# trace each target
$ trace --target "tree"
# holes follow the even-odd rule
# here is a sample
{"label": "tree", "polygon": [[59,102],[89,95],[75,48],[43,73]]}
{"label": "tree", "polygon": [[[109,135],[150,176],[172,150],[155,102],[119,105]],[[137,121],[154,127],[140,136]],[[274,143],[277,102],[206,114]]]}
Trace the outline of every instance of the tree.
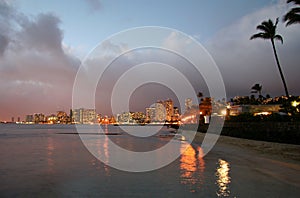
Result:
{"label": "tree", "polygon": [[[286,22],[286,26],[292,25],[293,24],[300,23],[300,7],[295,7],[288,11],[284,17],[284,22]],[[291,3],[292,2],[296,5],[300,5],[300,0],[287,0],[287,3]]]}
{"label": "tree", "polygon": [[277,17],[275,25],[271,19],[267,20],[269,21],[264,21],[259,25],[257,27],[258,30],[260,30],[262,31],[258,33],[251,36],[250,40],[258,38],[266,39],[270,39],[270,40],[272,44],[273,50],[275,57],[277,65],[283,84],[286,96],[289,97],[287,86],[285,80],[280,64],[276,49],[275,44],[275,40],[278,40],[282,42],[280,43],[283,43],[283,39],[281,35],[276,34],[276,30],[278,22],[278,18]]}
{"label": "tree", "polygon": [[198,97],[200,101],[199,102],[203,101],[203,97],[202,99],[203,95],[203,93],[202,92],[198,92],[197,97]]}
{"label": "tree", "polygon": [[202,92],[198,92],[197,97],[202,98],[203,97],[203,93]]}
{"label": "tree", "polygon": [[[281,111],[290,115],[294,116],[300,116],[300,99],[299,97],[291,96],[291,97],[286,100],[285,100],[282,102]],[[299,118],[300,118],[300,117],[297,117]]]}
{"label": "tree", "polygon": [[250,88],[254,91],[251,91],[251,93],[258,93],[260,97],[261,95],[262,87],[263,86],[259,84],[256,84]]}

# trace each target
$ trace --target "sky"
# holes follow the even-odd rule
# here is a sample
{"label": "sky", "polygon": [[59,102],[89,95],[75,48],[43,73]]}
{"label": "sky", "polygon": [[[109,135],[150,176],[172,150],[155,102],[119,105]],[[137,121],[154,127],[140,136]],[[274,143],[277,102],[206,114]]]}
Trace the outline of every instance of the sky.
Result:
{"label": "sky", "polygon": [[[118,0],[68,0],[64,1],[54,0],[50,1],[42,0],[0,0],[0,120],[11,120],[11,117],[19,117],[23,120],[26,114],[41,113],[49,114],[61,110],[68,112],[72,104],[72,91],[75,78],[81,64],[95,47],[112,35],[130,28],[145,26],[160,26],[175,29],[192,37],[204,46],[218,66],[225,84],[227,99],[239,95],[250,95],[250,87],[258,82],[263,85],[262,93],[274,96],[283,95],[284,91],[276,65],[270,42],[262,40],[249,40],[252,34],[257,33],[256,26],[264,20],[280,18],[278,33],[284,37],[284,43],[276,43],[276,45],[289,90],[291,95],[300,95],[299,78],[300,25],[285,26],[281,17],[292,7],[283,0],[260,0],[246,1],[234,0],[224,1],[220,0],[202,1],[194,0],[186,1],[130,0],[126,1]],[[110,113],[107,102],[112,83],[135,62],[142,62],[157,57],[164,59],[161,55],[146,50],[138,54],[133,53],[130,57],[124,57],[117,61],[118,65],[111,68],[97,88],[96,99],[97,112],[104,115]],[[134,111],[144,111],[144,107],[149,106],[157,100],[171,98],[176,101],[176,96],[166,87],[155,84],[151,84],[138,88],[133,94],[130,100],[130,108]],[[167,63],[172,64],[188,77],[195,90],[203,92],[205,96],[210,96],[202,77],[197,76],[188,63],[163,53],[171,61]],[[112,52],[126,50],[126,43],[120,47],[108,42],[105,49]],[[165,40],[173,45],[177,43],[173,40]],[[145,56],[148,52],[152,56]],[[172,38],[170,34],[166,39]]]}

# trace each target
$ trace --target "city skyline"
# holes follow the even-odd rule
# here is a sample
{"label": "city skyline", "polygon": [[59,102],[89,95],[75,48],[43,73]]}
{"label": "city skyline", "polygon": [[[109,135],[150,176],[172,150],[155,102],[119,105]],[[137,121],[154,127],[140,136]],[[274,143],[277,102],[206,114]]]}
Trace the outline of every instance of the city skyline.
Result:
{"label": "city skyline", "polygon": [[[190,98],[186,98],[185,101],[184,108],[178,108],[172,99],[159,100],[150,106],[144,107],[144,111],[126,111],[118,112],[115,114],[105,115],[95,109],[81,107],[81,108],[70,109],[69,114],[64,111],[60,110],[55,113],[45,114],[41,112],[38,113],[26,114],[23,120],[20,116],[16,116],[11,117],[11,120],[0,120],[0,123],[35,124],[93,124],[97,123],[104,124],[114,124],[118,123],[123,124],[131,124],[160,123],[174,123],[190,121],[194,123],[199,116],[236,116],[242,113],[249,113],[254,116],[261,115],[282,114],[280,115],[293,115],[291,114],[286,114],[286,104],[287,96],[281,96],[273,98],[266,96],[268,97],[261,96],[255,97],[255,95],[247,96],[237,96],[229,100],[231,101],[221,100],[215,100],[209,97],[204,97],[199,95],[199,99],[196,103]],[[291,107],[296,107],[294,110],[299,112],[300,96],[294,96],[289,98]]]}
{"label": "city skyline", "polygon": [[[95,109],[91,109],[82,107],[77,109],[70,109],[70,113],[69,115],[63,110],[57,110],[56,113],[52,112],[48,114],[41,112],[30,113],[25,115],[21,120],[21,116],[12,116],[10,120],[0,120],[0,122],[11,123],[9,122],[26,123],[44,123],[42,122],[49,123],[57,123],[51,121],[55,121],[62,120],[58,118],[60,117],[66,120],[66,117],[70,117],[71,121],[65,121],[61,122],[65,124],[70,122],[79,123],[88,123],[94,119],[89,119],[86,117],[94,117],[95,120],[98,117],[105,118],[114,117],[116,118],[123,114],[130,113],[142,113],[147,117],[147,109],[158,109],[165,119],[161,120],[155,118],[152,120],[159,121],[171,121],[173,116],[173,115],[177,115],[177,120],[180,113],[179,107],[174,106],[174,103],[172,99],[167,99],[165,100],[159,100],[155,102],[155,103],[148,107],[144,107],[144,111],[138,112],[140,111],[119,112],[114,115],[107,115],[103,114]],[[85,116],[81,116],[86,113],[88,114]],[[83,121],[87,119],[89,121]],[[150,117],[150,122],[152,119]]]}
{"label": "city skyline", "polygon": [[[119,1],[90,1],[78,0],[72,4],[72,10],[68,2],[52,1],[17,0],[13,1],[0,0],[1,11],[0,16],[0,90],[1,94],[0,103],[0,120],[11,120],[11,117],[23,117],[29,112],[43,112],[47,114],[55,110],[66,110],[71,109],[73,84],[77,70],[84,57],[100,42],[109,36],[125,29],[141,26],[155,25],[177,29],[191,36],[205,46],[217,64],[224,80],[228,99],[238,95],[250,95],[250,88],[256,83],[262,84],[263,95],[269,94],[273,96],[283,95],[284,93],[271,49],[270,43],[258,40],[254,41],[249,41],[250,36],[256,32],[256,27],[261,21],[283,16],[292,6],[283,1],[265,0],[246,2],[237,1],[223,2],[214,1],[203,3],[196,1],[185,2],[175,1],[155,1],[151,3],[135,1],[130,4]],[[298,52],[300,48],[299,40],[300,30],[297,26],[285,27],[281,17],[277,32],[284,37],[284,44],[276,43],[280,60],[291,95],[300,95],[298,75],[300,73]],[[139,88],[131,98],[131,110],[136,111],[152,104],[161,98],[173,98],[176,104],[176,96],[166,87],[155,84],[150,84]],[[107,101],[109,101],[107,92],[111,89],[111,79],[117,79],[116,70],[120,73],[134,63],[127,59],[123,58],[113,67],[114,71],[107,74],[106,78],[99,85],[96,95],[97,102],[96,109],[110,116],[110,110]],[[181,60],[173,59],[173,66],[185,71],[196,92],[201,91],[204,95],[209,97],[208,90],[202,78],[194,74],[192,70],[185,70],[188,64]],[[176,39],[170,35],[165,40],[165,45],[176,45]],[[121,46],[115,46],[111,43],[107,43],[107,47],[111,52],[122,50]],[[143,57],[143,60],[153,60],[149,57]],[[167,54],[162,54],[167,57],[173,57]]]}

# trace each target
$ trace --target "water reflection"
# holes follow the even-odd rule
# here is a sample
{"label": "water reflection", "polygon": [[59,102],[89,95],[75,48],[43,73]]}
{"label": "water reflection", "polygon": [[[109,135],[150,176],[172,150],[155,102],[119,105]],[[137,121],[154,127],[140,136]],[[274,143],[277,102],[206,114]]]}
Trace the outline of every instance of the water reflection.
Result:
{"label": "water reflection", "polygon": [[104,149],[104,155],[106,160],[105,163],[104,168],[106,175],[110,175],[109,169],[110,170],[108,166],[107,165],[109,161],[109,157],[108,142],[108,138],[105,134],[103,147]]}
{"label": "water reflection", "polygon": [[[93,158],[91,161],[91,164],[97,168],[95,169],[102,169],[103,167],[106,176],[110,176],[110,170],[108,165],[106,165],[109,161],[109,157],[108,138],[109,138],[107,135],[97,135],[93,137],[93,141],[91,143],[95,149],[93,149],[95,152],[96,156],[105,156],[102,158],[103,160],[104,165],[98,162],[97,158]],[[106,134],[109,132],[107,126],[106,126],[103,131]]]}
{"label": "water reflection", "polygon": [[230,165],[227,161],[220,159],[218,161],[218,165],[216,174],[217,178],[216,183],[218,187],[217,195],[220,197],[225,197],[230,195],[229,185],[231,181],[231,177],[229,176],[230,170]]}
{"label": "water reflection", "polygon": [[49,173],[53,173],[54,172],[54,168],[53,170],[55,164],[54,163],[54,156],[53,158],[54,148],[55,150],[54,145],[53,139],[52,137],[48,137],[47,140],[47,163],[48,171]]}
{"label": "water reflection", "polygon": [[190,145],[185,143],[183,143],[181,147],[181,152],[182,154],[180,160],[180,170],[181,174],[180,176],[181,180],[181,184],[187,185],[189,188],[191,193],[192,192],[196,192],[197,189],[200,189],[202,184],[203,184],[204,178],[205,163],[203,159],[203,152],[201,148],[197,146],[197,150]]}

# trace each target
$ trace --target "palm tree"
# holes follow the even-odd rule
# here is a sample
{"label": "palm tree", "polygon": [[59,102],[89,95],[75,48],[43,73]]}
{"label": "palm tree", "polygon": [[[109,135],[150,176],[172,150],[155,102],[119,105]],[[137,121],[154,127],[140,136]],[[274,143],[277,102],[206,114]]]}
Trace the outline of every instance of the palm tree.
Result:
{"label": "palm tree", "polygon": [[203,100],[202,96],[203,98],[203,93],[202,92],[198,92],[197,97],[199,98],[199,102],[200,102]]}
{"label": "palm tree", "polygon": [[251,93],[258,93],[260,97],[261,95],[262,87],[263,86],[259,84],[256,84],[250,88],[254,91],[251,91]]}
{"label": "palm tree", "polygon": [[250,40],[258,38],[266,39],[270,39],[272,44],[273,50],[278,68],[281,78],[283,83],[286,96],[289,97],[288,91],[284,76],[280,65],[279,60],[275,46],[275,42],[273,41],[278,40],[282,42],[280,43],[283,43],[283,39],[281,35],[276,34],[276,30],[278,22],[278,18],[277,17],[275,25],[271,19],[267,20],[269,21],[264,21],[259,25],[257,27],[258,30],[260,30],[262,31],[258,33],[251,36]]}
{"label": "palm tree", "polygon": [[[292,8],[289,12],[288,11],[284,17],[284,22],[288,22],[286,24],[286,26],[297,23],[300,23],[300,7],[296,7]],[[300,5],[300,0],[287,0],[287,3],[291,3],[292,2],[296,5]]]}

